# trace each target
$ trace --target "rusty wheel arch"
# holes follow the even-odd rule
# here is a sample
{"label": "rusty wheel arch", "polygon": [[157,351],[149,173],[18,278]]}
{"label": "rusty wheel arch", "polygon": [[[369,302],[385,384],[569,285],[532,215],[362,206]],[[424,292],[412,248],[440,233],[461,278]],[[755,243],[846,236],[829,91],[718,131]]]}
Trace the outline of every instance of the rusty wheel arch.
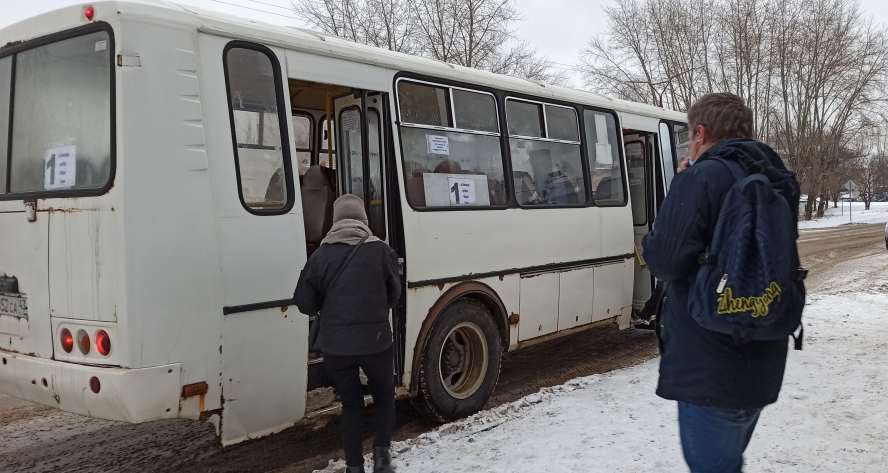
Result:
{"label": "rusty wheel arch", "polygon": [[504,352],[509,347],[509,325],[507,312],[504,304],[496,292],[486,284],[476,281],[466,281],[457,284],[443,293],[429,310],[420,330],[414,350],[413,359],[413,364],[411,368],[410,395],[415,397],[418,393],[418,386],[416,373],[420,365],[427,344],[431,336],[431,331],[439,316],[455,303],[463,299],[470,298],[481,302],[489,311],[498,327],[503,344]]}

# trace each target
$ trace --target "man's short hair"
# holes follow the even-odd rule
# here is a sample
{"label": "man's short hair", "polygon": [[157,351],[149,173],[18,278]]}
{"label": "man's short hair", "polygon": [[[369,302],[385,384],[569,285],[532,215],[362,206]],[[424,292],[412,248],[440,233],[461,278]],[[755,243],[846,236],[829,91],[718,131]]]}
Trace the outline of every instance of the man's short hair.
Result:
{"label": "man's short hair", "polygon": [[727,139],[746,138],[755,138],[753,112],[746,105],[742,97],[729,93],[711,93],[703,96],[692,105],[688,111],[688,120],[691,131],[696,130],[697,125],[703,125],[706,129],[708,141],[715,142]]}

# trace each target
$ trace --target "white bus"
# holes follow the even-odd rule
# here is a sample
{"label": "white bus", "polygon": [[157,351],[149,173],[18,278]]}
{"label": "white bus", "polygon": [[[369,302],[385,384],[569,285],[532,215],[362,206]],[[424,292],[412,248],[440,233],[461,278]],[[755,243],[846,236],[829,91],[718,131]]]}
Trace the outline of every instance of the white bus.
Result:
{"label": "white bus", "polygon": [[454,419],[480,410],[495,387],[503,353],[608,322],[626,329],[652,290],[652,279],[637,254],[637,242],[647,232],[688,138],[683,114],[372,48],[298,29],[259,24],[164,2],[123,1],[90,3],[42,14],[0,31],[0,392],[89,416],[132,422],[166,418],[201,418],[214,422],[224,445],[280,431],[312,413],[306,402],[323,389],[322,359],[308,350],[309,319],[290,303],[300,271],[330,224],[333,198],[348,191],[364,197],[374,232],[394,247],[403,261],[404,297],[391,317],[396,339],[396,375],[399,397],[413,398],[438,420]]}

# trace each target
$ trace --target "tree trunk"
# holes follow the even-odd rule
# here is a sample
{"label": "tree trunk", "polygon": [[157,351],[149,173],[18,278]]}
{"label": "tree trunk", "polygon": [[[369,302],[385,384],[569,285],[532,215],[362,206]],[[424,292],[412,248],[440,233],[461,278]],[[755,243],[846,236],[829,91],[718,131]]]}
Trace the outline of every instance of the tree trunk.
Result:
{"label": "tree trunk", "polygon": [[870,210],[872,199],[871,197],[865,197],[864,200],[865,206],[865,210]]}

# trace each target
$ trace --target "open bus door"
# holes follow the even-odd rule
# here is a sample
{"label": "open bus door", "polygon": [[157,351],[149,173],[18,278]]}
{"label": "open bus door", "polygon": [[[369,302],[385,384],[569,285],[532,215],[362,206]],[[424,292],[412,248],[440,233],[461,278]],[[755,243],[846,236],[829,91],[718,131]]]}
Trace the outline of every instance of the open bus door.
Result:
{"label": "open bus door", "polygon": [[655,280],[647,267],[642,254],[642,243],[645,236],[651,231],[659,209],[662,204],[675,173],[671,131],[668,124],[660,123],[657,133],[629,130],[624,130],[624,143],[629,174],[636,252],[636,260],[633,297],[633,307],[639,312],[654,294]]}
{"label": "open bus door", "polygon": [[308,319],[290,304],[300,268],[306,264],[305,237],[302,219],[297,165],[292,137],[288,95],[283,87],[286,58],[281,50],[202,33],[199,38],[203,71],[208,71],[201,84],[204,113],[208,118],[204,130],[212,184],[223,287],[222,330],[218,354],[221,359],[221,370],[207,374],[221,377],[222,416],[220,430],[223,446],[277,432],[291,426],[304,416],[306,379]]}

